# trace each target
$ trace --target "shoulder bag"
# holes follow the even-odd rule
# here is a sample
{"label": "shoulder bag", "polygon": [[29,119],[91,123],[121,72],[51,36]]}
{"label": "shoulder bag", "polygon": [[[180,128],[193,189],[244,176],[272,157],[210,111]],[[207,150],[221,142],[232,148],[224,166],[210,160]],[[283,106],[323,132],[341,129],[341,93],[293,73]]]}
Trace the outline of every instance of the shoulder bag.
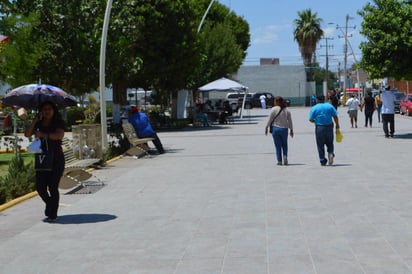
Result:
{"label": "shoulder bag", "polygon": [[283,108],[281,108],[281,109],[271,121],[270,125],[270,129],[269,130],[271,134],[273,132],[272,125],[275,120],[280,114],[283,110]]}
{"label": "shoulder bag", "polygon": [[38,171],[51,171],[53,167],[54,153],[52,149],[48,147],[48,140],[44,138],[45,145],[45,149],[40,153],[35,153],[35,170]]}

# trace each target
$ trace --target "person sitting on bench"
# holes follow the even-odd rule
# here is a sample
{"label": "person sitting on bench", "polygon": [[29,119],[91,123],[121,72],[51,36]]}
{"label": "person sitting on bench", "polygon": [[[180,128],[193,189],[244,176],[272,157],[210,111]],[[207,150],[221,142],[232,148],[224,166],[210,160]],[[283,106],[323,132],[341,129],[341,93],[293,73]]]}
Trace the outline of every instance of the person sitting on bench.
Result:
{"label": "person sitting on bench", "polygon": [[156,148],[160,154],[161,154],[165,153],[164,149],[160,140],[157,134],[153,129],[150,123],[146,114],[141,112],[139,112],[139,108],[135,106],[131,106],[129,110],[128,121],[131,125],[132,124],[135,130],[136,134],[139,138],[147,138],[149,137],[154,138],[153,143]]}
{"label": "person sitting on bench", "polygon": [[227,117],[232,116],[233,112],[231,105],[230,107],[229,101],[225,101],[223,104],[223,109],[220,113],[219,122],[219,124],[227,124]]}

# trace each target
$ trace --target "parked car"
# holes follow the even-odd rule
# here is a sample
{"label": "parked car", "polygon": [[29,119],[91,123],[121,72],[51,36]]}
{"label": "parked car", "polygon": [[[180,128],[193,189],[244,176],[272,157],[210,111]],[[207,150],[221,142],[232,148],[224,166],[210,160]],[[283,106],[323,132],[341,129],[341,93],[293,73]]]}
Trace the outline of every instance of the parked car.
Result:
{"label": "parked car", "polygon": [[273,107],[274,101],[274,96],[272,93],[266,92],[256,92],[252,97],[252,106],[261,108],[261,103],[260,96],[264,95],[266,97],[265,102],[266,100],[266,107],[269,108]]}
{"label": "parked car", "polygon": [[394,107],[395,113],[399,113],[400,111],[400,102],[405,98],[405,94],[402,92],[396,91],[394,93],[395,97],[395,101],[394,103],[395,109]]}
{"label": "parked car", "polygon": [[399,111],[401,115],[407,114],[405,115],[410,116],[412,115],[412,94],[407,94],[401,102],[400,101],[399,107]]}
{"label": "parked car", "polygon": [[[266,99],[266,108],[270,108],[274,106],[274,101],[275,97],[272,93],[264,92],[259,92],[257,93],[252,93],[252,94],[251,98],[247,97],[245,104],[245,109],[249,109],[255,107],[261,108],[261,104],[260,97],[262,94],[265,95]],[[289,107],[290,105],[290,100],[286,98],[284,98],[287,106]],[[243,98],[239,98],[239,105],[241,105],[243,101]]]}
{"label": "parked car", "polygon": [[[252,99],[253,95],[254,97],[254,93],[248,93],[246,96],[246,100],[244,106],[245,109],[251,109],[253,108]],[[239,97],[238,100],[238,105],[241,109],[243,102],[243,101],[245,97],[243,96],[244,97]]]}
{"label": "parked car", "polygon": [[[237,112],[242,106],[243,100],[245,93],[228,93],[226,96],[226,100],[229,101],[230,106],[231,106],[233,111]],[[251,98],[254,93],[247,93],[246,95],[245,108],[248,109],[252,108]]]}

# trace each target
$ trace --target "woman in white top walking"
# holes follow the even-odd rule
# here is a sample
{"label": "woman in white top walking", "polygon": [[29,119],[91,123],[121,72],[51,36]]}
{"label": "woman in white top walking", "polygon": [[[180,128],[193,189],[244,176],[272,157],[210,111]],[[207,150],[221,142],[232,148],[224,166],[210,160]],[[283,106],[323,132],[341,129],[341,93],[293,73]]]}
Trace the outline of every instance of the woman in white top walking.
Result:
{"label": "woman in white top walking", "polygon": [[270,115],[269,115],[267,124],[265,128],[265,135],[269,134],[268,133],[268,129],[271,128],[272,129],[271,133],[274,141],[277,160],[277,165],[282,165],[282,155],[283,157],[283,165],[288,165],[288,130],[290,130],[290,135],[293,139],[294,134],[293,131],[293,125],[292,120],[291,113],[288,109],[285,100],[279,96],[274,98],[274,107],[272,107]]}

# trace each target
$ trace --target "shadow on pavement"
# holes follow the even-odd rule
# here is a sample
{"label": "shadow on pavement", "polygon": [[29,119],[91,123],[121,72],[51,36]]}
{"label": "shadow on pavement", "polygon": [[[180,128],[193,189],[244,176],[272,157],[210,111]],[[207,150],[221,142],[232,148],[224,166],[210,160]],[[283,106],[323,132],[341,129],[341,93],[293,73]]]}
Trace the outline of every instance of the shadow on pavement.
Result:
{"label": "shadow on pavement", "polygon": [[397,139],[412,139],[412,133],[408,133],[404,134],[396,134],[394,138]]}
{"label": "shadow on pavement", "polygon": [[325,166],[335,167],[348,166],[352,166],[352,164],[334,164],[332,165],[327,165]]}
{"label": "shadow on pavement", "polygon": [[108,214],[96,214],[90,213],[92,214],[79,214],[67,215],[59,216],[55,222],[53,223],[62,224],[80,224],[93,223],[104,222],[112,220],[117,218],[117,216]]}

